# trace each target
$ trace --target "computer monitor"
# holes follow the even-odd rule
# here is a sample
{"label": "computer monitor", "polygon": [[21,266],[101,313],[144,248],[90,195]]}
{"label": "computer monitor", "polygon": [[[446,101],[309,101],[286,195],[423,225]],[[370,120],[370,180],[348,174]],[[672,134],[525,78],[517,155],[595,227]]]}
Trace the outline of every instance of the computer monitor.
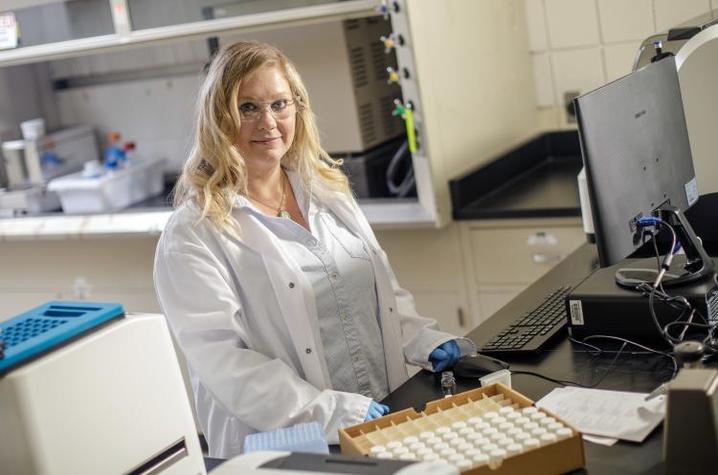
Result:
{"label": "computer monitor", "polygon": [[712,264],[682,213],[699,199],[675,61],[672,56],[648,65],[641,69],[575,99],[579,135],[584,165],[586,171],[600,265],[604,267],[616,264],[627,257],[643,244],[643,236],[636,219],[646,216],[659,216],[674,227],[687,256],[686,273],[674,279],[674,284],[700,278],[711,273]]}

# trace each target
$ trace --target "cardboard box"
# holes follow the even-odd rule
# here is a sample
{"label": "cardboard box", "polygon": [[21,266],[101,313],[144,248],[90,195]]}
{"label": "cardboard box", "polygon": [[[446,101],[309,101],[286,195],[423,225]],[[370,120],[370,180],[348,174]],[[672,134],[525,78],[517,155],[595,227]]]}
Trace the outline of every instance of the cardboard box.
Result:
{"label": "cardboard box", "polygon": [[[477,401],[501,396],[522,408],[533,406],[533,401],[502,384],[499,383],[461,393],[452,397],[428,402],[424,411],[417,413],[412,407],[368,422],[339,430],[341,454],[368,455],[370,449],[373,444],[366,435],[376,431],[401,430],[401,424]],[[500,466],[494,467],[486,465],[465,470],[461,473],[468,475],[524,475],[530,473],[534,475],[565,473],[585,466],[585,455],[581,433],[549,411],[541,410],[574,431],[572,436],[504,459]]]}

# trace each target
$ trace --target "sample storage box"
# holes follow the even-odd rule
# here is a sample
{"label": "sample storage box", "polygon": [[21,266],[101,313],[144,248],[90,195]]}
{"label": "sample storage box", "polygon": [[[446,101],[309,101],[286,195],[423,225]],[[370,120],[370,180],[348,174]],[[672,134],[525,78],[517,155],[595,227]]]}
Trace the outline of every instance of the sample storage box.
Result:
{"label": "sample storage box", "polygon": [[51,181],[48,185],[48,189],[58,193],[62,207],[65,213],[94,213],[105,212],[122,209],[163,192],[164,186],[162,171],[163,160],[136,159],[131,161],[127,167],[106,172],[98,177],[83,177],[81,172],[64,176]]}
{"label": "sample storage box", "polygon": [[[576,430],[545,409],[536,408],[531,400],[504,385],[498,383],[443,399],[429,402],[420,414],[411,408],[351,427],[339,431],[342,454],[360,454],[380,457],[381,452],[391,450],[394,459],[397,453],[419,452],[422,445],[436,455],[434,448],[441,444],[467,452],[471,450],[453,442],[460,437],[465,437],[466,444],[486,447],[490,444],[501,446],[501,430],[493,428],[487,421],[501,418],[506,420],[497,424],[507,426],[510,420],[528,419],[530,422],[510,423],[512,427],[525,427],[529,424],[535,424],[538,429],[555,426],[544,433],[561,434],[555,437],[540,437],[541,443],[522,444],[520,452],[517,448],[505,450],[505,457],[492,456],[490,461],[465,463],[455,462],[462,473],[469,475],[495,475],[552,474],[569,472],[585,466],[585,456],[581,434]],[[480,453],[493,453],[496,449],[487,450],[475,449],[473,457],[480,461]],[[522,429],[514,434],[517,439],[521,439],[520,433],[526,434],[533,431],[533,427],[527,432]],[[406,452],[399,446],[409,444]],[[412,457],[404,455],[404,461]]]}

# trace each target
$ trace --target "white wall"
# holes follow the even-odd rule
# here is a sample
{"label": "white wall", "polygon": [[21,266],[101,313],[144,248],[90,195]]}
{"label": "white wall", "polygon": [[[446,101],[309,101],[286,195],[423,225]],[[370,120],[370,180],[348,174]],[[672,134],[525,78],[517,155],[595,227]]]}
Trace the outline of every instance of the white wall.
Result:
{"label": "white wall", "polygon": [[524,0],[538,107],[542,113],[545,127],[549,128],[567,126],[564,110],[564,93],[570,91],[587,92],[630,72],[641,41],[651,35],[718,8],[718,0]]}

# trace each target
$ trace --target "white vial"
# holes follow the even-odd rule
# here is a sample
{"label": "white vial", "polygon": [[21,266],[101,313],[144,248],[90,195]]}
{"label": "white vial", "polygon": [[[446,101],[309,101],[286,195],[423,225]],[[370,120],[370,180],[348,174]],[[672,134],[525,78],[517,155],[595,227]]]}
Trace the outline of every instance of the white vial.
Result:
{"label": "white vial", "polygon": [[480,449],[485,453],[490,453],[490,452],[499,448],[498,445],[497,445],[493,443],[490,443],[485,445]]}
{"label": "white vial", "polygon": [[467,425],[465,422],[461,421],[457,421],[457,422],[452,423],[451,427],[456,431],[467,427]]}
{"label": "white vial", "polygon": [[489,412],[487,412],[487,413],[483,415],[483,417],[487,422],[491,422],[494,418],[499,417],[500,417],[498,413],[499,412],[493,411]]}
{"label": "white vial", "polygon": [[531,438],[531,435],[527,433],[523,432],[522,433],[515,435],[514,438],[517,442],[521,443],[526,440]]}
{"label": "white vial", "polygon": [[475,448],[471,448],[471,449],[464,451],[463,453],[466,458],[471,459],[476,455],[483,453],[479,450]]}
{"label": "white vial", "polygon": [[467,422],[470,425],[475,425],[483,421],[482,420],[480,417],[478,417],[475,416],[468,419]]}
{"label": "white vial", "polygon": [[532,406],[530,406],[523,408],[521,411],[523,415],[528,417],[530,415],[538,412],[538,410],[537,408]]}
{"label": "white vial", "polygon": [[497,417],[496,417],[491,421],[492,425],[497,426],[507,421],[505,417],[499,416]]}
{"label": "white vial", "polygon": [[535,438],[539,438],[547,433],[546,429],[542,428],[543,427],[539,427],[531,430],[531,435]]}
{"label": "white vial", "polygon": [[552,417],[543,417],[538,421],[540,425],[547,427],[551,424],[554,423],[556,423],[556,419]]}
{"label": "white vial", "polygon": [[514,422],[514,424],[516,420],[522,417],[520,413],[516,411],[513,411],[505,416],[507,420],[507,421]]}
{"label": "white vial", "polygon": [[443,433],[442,436],[441,436],[444,441],[449,442],[452,440],[457,438],[458,436],[459,435],[454,432],[445,432],[447,433]]}
{"label": "white vial", "polygon": [[425,448],[425,444],[421,442],[414,442],[416,443],[412,443],[409,447],[410,450],[416,453],[419,450]]}
{"label": "white vial", "polygon": [[491,444],[491,441],[489,439],[485,438],[481,437],[483,438],[479,438],[473,441],[473,443],[475,447],[480,448],[487,445],[487,444]]}
{"label": "white vial", "polygon": [[504,422],[500,424],[499,423],[498,429],[503,432],[506,432],[513,428],[514,428],[514,424],[510,422]]}
{"label": "white vial", "polygon": [[399,456],[399,460],[406,461],[412,461],[416,460],[416,456],[412,453],[406,453]]}
{"label": "white vial", "polygon": [[529,418],[527,417],[523,417],[523,416],[518,418],[513,421],[515,425],[520,426],[524,425],[531,422]]}
{"label": "white vial", "polygon": [[565,426],[561,423],[559,422],[555,422],[551,424],[550,424],[546,427],[548,431],[555,432],[564,427]]}
{"label": "white vial", "polygon": [[465,460],[465,459],[464,455],[457,453],[450,455],[448,457],[449,462],[456,464],[457,462]]}
{"label": "white vial", "polygon": [[466,443],[466,440],[462,438],[456,437],[458,438],[453,439],[449,442],[450,446],[455,447],[457,447]]}
{"label": "white vial", "polygon": [[480,453],[473,456],[472,459],[474,466],[478,467],[486,465],[489,461],[489,457],[488,455],[483,453]]}
{"label": "white vial", "polygon": [[537,413],[533,413],[529,416],[532,421],[537,422],[547,416],[541,412],[535,412]]}
{"label": "white vial", "polygon": [[435,444],[432,449],[436,452],[440,452],[442,450],[449,448],[449,444],[444,442],[440,442],[442,443]]}
{"label": "white vial", "polygon": [[494,449],[496,450],[492,450],[489,454],[490,462],[495,462],[499,461],[503,459],[507,456],[507,452],[503,449]]}
{"label": "white vial", "polygon": [[565,427],[557,430],[555,433],[558,439],[562,440],[570,437],[573,435],[573,431],[570,429]]}
{"label": "white vial", "polygon": [[456,448],[457,451],[464,453],[471,450],[475,450],[473,444],[467,443],[466,442],[459,445]]}
{"label": "white vial", "polygon": [[533,438],[530,438],[523,441],[523,446],[525,450],[529,450],[540,447],[540,443],[538,440]]}
{"label": "white vial", "polygon": [[509,438],[503,438],[499,440],[495,443],[501,448],[505,448],[515,443],[513,439]]}
{"label": "white vial", "polygon": [[406,446],[410,446],[410,445],[419,441],[419,440],[417,437],[413,436],[409,436],[404,439],[403,442]]}
{"label": "white vial", "polygon": [[553,443],[557,441],[557,437],[556,434],[550,433],[545,433],[540,436],[540,443],[543,445],[547,445]]}
{"label": "white vial", "polygon": [[433,453],[430,453],[423,456],[422,455],[422,460],[429,462],[436,461],[440,460],[439,459],[439,457],[437,454]]}
{"label": "white vial", "polygon": [[393,459],[393,454],[389,452],[383,452],[376,455],[376,458],[381,459]]}
{"label": "white vial", "polygon": [[386,448],[393,451],[395,449],[403,446],[401,442],[397,441],[390,441],[390,442],[386,444]]}
{"label": "white vial", "polygon": [[443,458],[447,458],[452,455],[456,453],[456,451],[452,448],[445,448],[447,449],[442,449],[442,450],[438,452],[439,456]]}
{"label": "white vial", "polygon": [[511,428],[505,432],[508,436],[513,437],[523,432],[522,429],[521,429],[517,427],[513,427]]}
{"label": "white vial", "polygon": [[522,452],[523,448],[521,444],[514,443],[504,448],[509,456],[516,455]]}
{"label": "white vial", "polygon": [[442,434],[449,432],[452,432],[450,428],[446,426],[441,426],[443,427],[440,427],[435,430],[436,434],[439,434],[439,436]]}
{"label": "white vial", "polygon": [[500,432],[496,432],[496,433],[490,435],[489,438],[492,442],[497,442],[497,441],[502,439],[505,438],[505,434]]}
{"label": "white vial", "polygon": [[434,452],[430,449],[425,447],[423,448],[421,448],[416,451],[415,452],[416,455],[421,458],[428,454],[432,454]]}
{"label": "white vial", "polygon": [[468,460],[464,459],[455,463],[455,466],[461,471],[465,470],[471,467],[473,463]]}
{"label": "white vial", "polygon": [[509,406],[507,406],[500,409],[498,410],[499,414],[505,417],[509,414],[515,412],[513,408]]}
{"label": "white vial", "polygon": [[428,441],[428,440],[433,438],[435,435],[433,431],[424,431],[419,434],[419,439],[423,441]]}
{"label": "white vial", "polygon": [[408,448],[401,446],[403,447],[398,447],[393,450],[393,453],[398,456],[408,453],[410,453],[409,452]]}
{"label": "white vial", "polygon": [[466,437],[466,436],[475,432],[473,428],[471,427],[465,427],[461,429],[460,429],[458,433],[461,436]]}
{"label": "white vial", "polygon": [[489,437],[492,435],[497,433],[498,431],[497,429],[493,427],[490,427],[483,430],[482,433],[485,437]]}
{"label": "white vial", "polygon": [[523,425],[524,432],[525,431],[530,432],[535,429],[539,427],[539,425],[535,422],[530,422],[528,423]]}
{"label": "white vial", "polygon": [[485,429],[492,427],[489,423],[485,421],[482,421],[474,425],[475,431],[482,431]]}
{"label": "white vial", "polygon": [[437,437],[433,437],[431,438],[426,440],[425,444],[428,446],[435,446],[435,445],[443,442],[441,438]]}
{"label": "white vial", "polygon": [[370,452],[371,455],[375,456],[379,454],[387,451],[386,447],[385,447],[381,445],[378,445],[371,447]]}

